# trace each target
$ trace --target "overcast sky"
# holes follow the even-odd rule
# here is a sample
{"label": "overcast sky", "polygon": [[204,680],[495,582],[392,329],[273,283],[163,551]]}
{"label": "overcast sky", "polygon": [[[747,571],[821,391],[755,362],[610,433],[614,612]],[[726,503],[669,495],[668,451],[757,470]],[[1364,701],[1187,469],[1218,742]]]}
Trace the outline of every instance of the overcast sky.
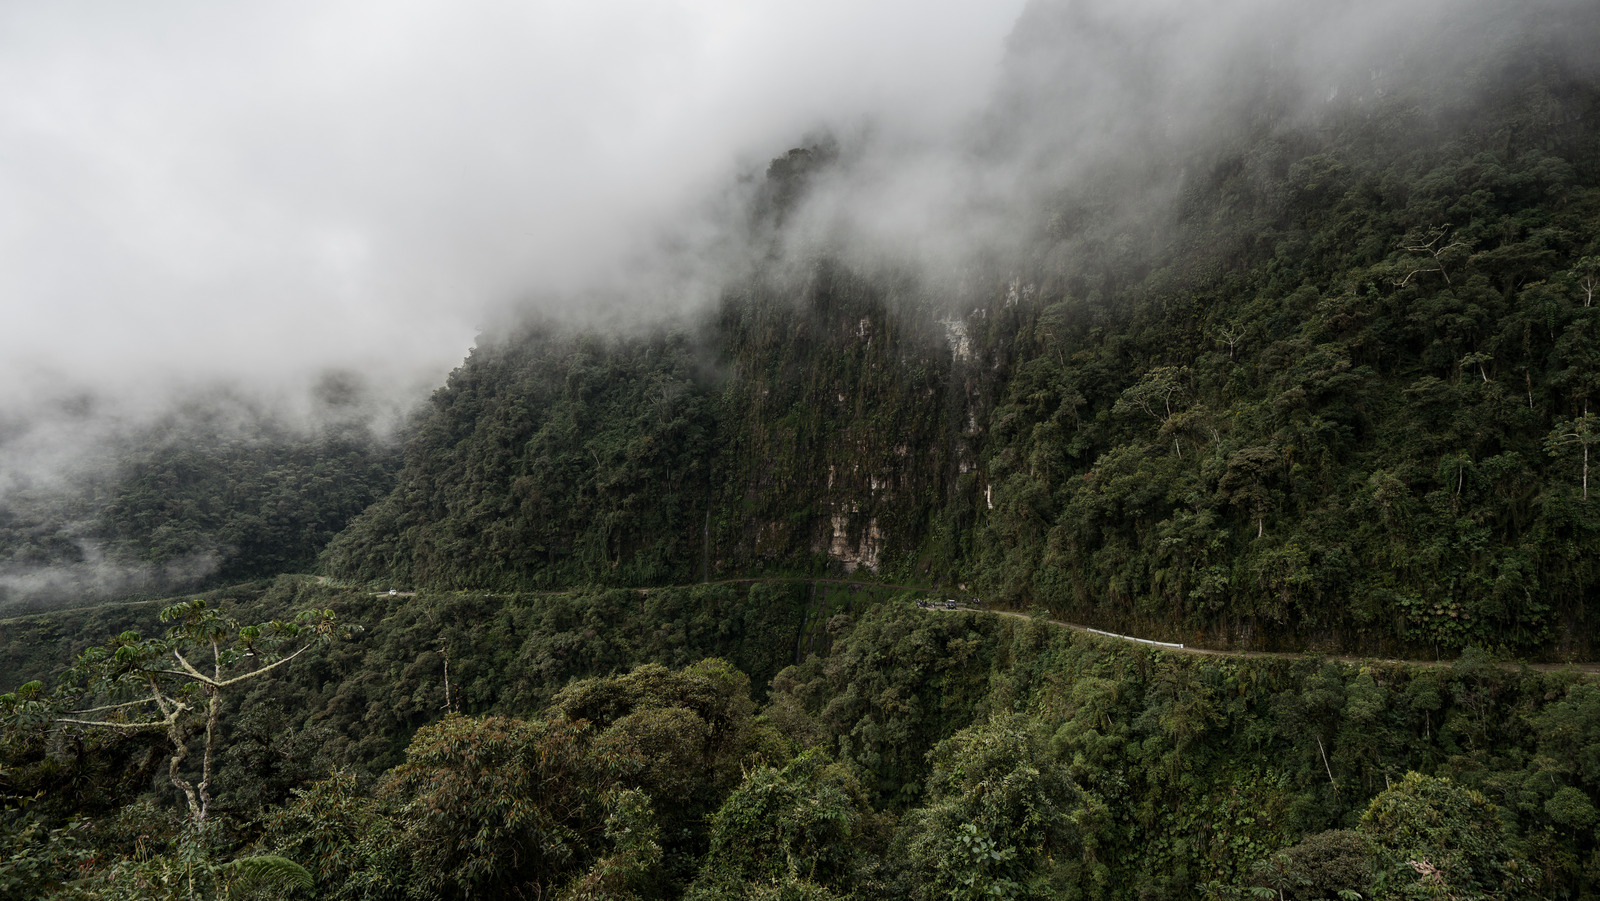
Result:
{"label": "overcast sky", "polygon": [[565,290],[601,274],[643,235],[789,147],[812,128],[892,116],[898,129],[937,132],[969,115],[992,91],[998,60],[1023,1],[933,2],[926,0],[450,0],[327,0],[263,3],[0,1],[0,406],[72,386],[117,392],[225,376],[272,385],[328,365],[360,367],[386,378],[439,377],[462,358],[487,311],[513,298]]}

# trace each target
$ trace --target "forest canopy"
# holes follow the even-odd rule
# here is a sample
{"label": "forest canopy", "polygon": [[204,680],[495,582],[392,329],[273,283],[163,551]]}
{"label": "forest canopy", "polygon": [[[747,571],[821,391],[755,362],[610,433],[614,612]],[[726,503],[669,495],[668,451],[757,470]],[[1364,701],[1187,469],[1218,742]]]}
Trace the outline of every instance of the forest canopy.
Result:
{"label": "forest canopy", "polygon": [[[132,886],[152,898],[192,877],[202,896],[251,897],[235,861],[276,858],[307,871],[319,898],[451,898],[484,893],[584,897],[944,897],[1236,898],[1265,889],[1296,897],[1404,898],[1439,890],[1462,897],[1585,897],[1595,881],[1600,698],[1591,677],[1513,669],[1474,651],[1448,667],[1345,663],[1311,657],[1206,657],[1131,645],[1023,617],[917,607],[912,596],[800,583],[670,589],[641,608],[632,590],[506,596],[438,594],[390,601],[287,579],[267,593],[216,607],[244,622],[308,604],[368,628],[267,673],[229,708],[220,730],[211,815],[197,822],[170,805],[163,736],[97,731],[67,742],[27,719],[23,692],[5,696],[3,879],[12,896],[75,898]],[[714,653],[747,651],[766,641],[761,683]],[[797,656],[792,635],[826,624],[826,639]],[[763,618],[772,609],[790,609],[801,623]]]}

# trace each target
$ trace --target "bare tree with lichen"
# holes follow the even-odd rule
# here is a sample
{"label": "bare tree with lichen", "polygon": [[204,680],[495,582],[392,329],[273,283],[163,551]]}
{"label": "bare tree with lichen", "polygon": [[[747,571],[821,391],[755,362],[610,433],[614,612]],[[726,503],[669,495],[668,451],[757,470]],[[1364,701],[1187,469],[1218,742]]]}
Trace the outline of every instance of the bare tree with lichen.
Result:
{"label": "bare tree with lichen", "polygon": [[[39,682],[28,683],[15,692],[0,697],[0,722],[7,728],[97,729],[116,732],[157,731],[165,733],[171,747],[168,765],[170,782],[184,795],[191,822],[206,822],[211,804],[221,721],[229,695],[322,644],[349,637],[355,628],[339,624],[332,610],[307,610],[292,620],[243,625],[227,613],[197,598],[162,610],[161,621],[170,624],[164,637],[147,639],[131,630],[80,654],[54,693],[46,697]],[[192,738],[203,731],[198,779],[186,766]]]}

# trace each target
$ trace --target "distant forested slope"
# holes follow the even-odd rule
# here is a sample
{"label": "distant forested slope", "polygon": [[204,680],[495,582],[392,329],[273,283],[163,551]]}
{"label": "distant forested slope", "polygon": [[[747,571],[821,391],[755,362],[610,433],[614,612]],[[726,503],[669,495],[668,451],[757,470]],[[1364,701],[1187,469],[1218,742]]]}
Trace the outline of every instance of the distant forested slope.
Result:
{"label": "distant forested slope", "polygon": [[1447,647],[1471,643],[1572,647],[1594,630],[1600,518],[1584,463],[1596,440],[1600,312],[1592,297],[1600,266],[1600,105],[1592,78],[1526,46],[1467,100],[1447,91],[1405,90],[1332,108],[1301,128],[1264,131],[1213,156],[1183,198],[1170,259],[1130,279],[1111,253],[1085,255],[1072,218],[1055,232],[1079,252],[1041,276],[1036,306],[1010,309],[1005,341],[1016,359],[986,442],[984,476],[995,488],[995,510],[985,514],[971,563],[986,584],[1010,598],[1042,600],[1060,611],[1181,635],[1246,642],[1271,632],[1334,636],[1341,645],[1376,638]]}
{"label": "distant forested slope", "polygon": [[[23,474],[12,477],[0,502],[0,611],[12,614],[28,609],[168,593],[310,569],[322,548],[354,517],[390,490],[398,463],[398,444],[376,434],[358,384],[335,376],[319,385],[310,416],[296,419],[230,392],[198,392],[152,422],[85,441],[97,445],[98,458],[78,462],[72,482],[32,481]],[[42,415],[40,421],[15,423],[0,439],[25,443],[29,429],[59,427]],[[105,412],[89,409],[78,415],[87,420]]]}
{"label": "distant forested slope", "polygon": [[[1319,46],[1270,42],[1260,58],[1195,48],[1238,65],[1161,106],[1170,40],[1140,3],[1041,0],[1030,5],[1011,45],[1014,72],[976,156],[996,154],[1032,189],[1003,212],[1007,239],[925,267],[828,226],[815,200],[854,184],[849,141],[799,148],[774,161],[745,211],[751,247],[708,308],[663,327],[599,332],[542,320],[487,334],[421,412],[397,457],[354,423],[300,432],[181,416],[125,448],[111,478],[86,484],[65,517],[0,505],[0,562],[37,559],[43,572],[87,548],[169,562],[216,554],[218,578],[302,566],[318,546],[318,575],[279,575],[188,599],[159,623],[155,604],[108,605],[0,620],[0,672],[43,681],[0,688],[0,896],[73,898],[171,890],[197,897],[819,899],[1593,898],[1600,893],[1600,689],[1592,675],[1600,600],[1600,139],[1600,4],[1393,4],[1388,50],[1308,89],[1288,61]],[[122,720],[197,640],[242,678],[177,695],[164,733]],[[1305,650],[1265,655],[1157,648],[1061,627],[1055,618],[1222,648]],[[277,665],[271,623],[304,612],[329,641]],[[1122,98],[1152,104],[1127,121],[1066,108],[1119,78]],[[181,780],[214,771],[212,813],[184,819]],[[248,884],[266,867],[304,869],[305,889]],[[1244,3],[1215,10],[1297,18],[1306,5]],[[926,605],[960,591],[1011,611]],[[1566,672],[1514,662],[1534,656],[1592,663]],[[1417,39],[1421,8],[1448,21]]]}
{"label": "distant forested slope", "polygon": [[[1169,202],[1133,212],[1118,196],[1148,199],[1149,163],[1113,162],[1048,196],[1019,256],[995,262],[954,305],[916,274],[825,248],[799,265],[774,253],[703,318],[648,337],[600,337],[540,326],[484,342],[441,390],[408,453],[398,489],[341,535],[323,559],[338,578],[442,587],[660,584],[762,569],[868,568],[895,577],[968,582],[1003,601],[1154,634],[1223,644],[1451,648],[1473,643],[1562,652],[1584,651],[1600,597],[1600,484],[1584,478],[1600,437],[1600,80],[1547,30],[1531,31],[1494,56],[1413,80],[1405,65],[1308,113],[1268,87],[1225,127],[1166,161],[1182,171]],[[819,172],[847,164],[819,149],[774,162],[758,216],[771,230]]]}

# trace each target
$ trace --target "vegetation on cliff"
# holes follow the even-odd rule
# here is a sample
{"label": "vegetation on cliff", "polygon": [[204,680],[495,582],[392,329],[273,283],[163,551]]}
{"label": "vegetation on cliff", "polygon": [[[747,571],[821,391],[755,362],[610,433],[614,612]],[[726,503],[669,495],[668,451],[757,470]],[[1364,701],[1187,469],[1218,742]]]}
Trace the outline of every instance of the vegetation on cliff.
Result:
{"label": "vegetation on cliff", "polygon": [[1478,643],[1523,653],[1586,654],[1594,623],[1600,525],[1587,465],[1600,440],[1600,309],[1593,297],[1600,280],[1600,88],[1583,66],[1532,37],[1455,82],[1392,76],[1377,89],[1326,103],[1310,115],[1270,92],[1230,132],[1171,161],[1187,171],[1171,202],[1129,210],[1148,172],[1116,163],[1051,198],[1023,251],[980,268],[967,293],[826,242],[797,264],[773,221],[848,158],[821,151],[774,162],[763,207],[774,254],[704,316],[643,337],[599,337],[544,324],[484,340],[432,401],[395,492],[349,527],[323,556],[325,572],[341,579],[445,588],[664,584],[762,571],[872,570],[886,577],[971,585],[1020,609],[1036,603],[1077,620],[1222,646],[1447,651]]}

